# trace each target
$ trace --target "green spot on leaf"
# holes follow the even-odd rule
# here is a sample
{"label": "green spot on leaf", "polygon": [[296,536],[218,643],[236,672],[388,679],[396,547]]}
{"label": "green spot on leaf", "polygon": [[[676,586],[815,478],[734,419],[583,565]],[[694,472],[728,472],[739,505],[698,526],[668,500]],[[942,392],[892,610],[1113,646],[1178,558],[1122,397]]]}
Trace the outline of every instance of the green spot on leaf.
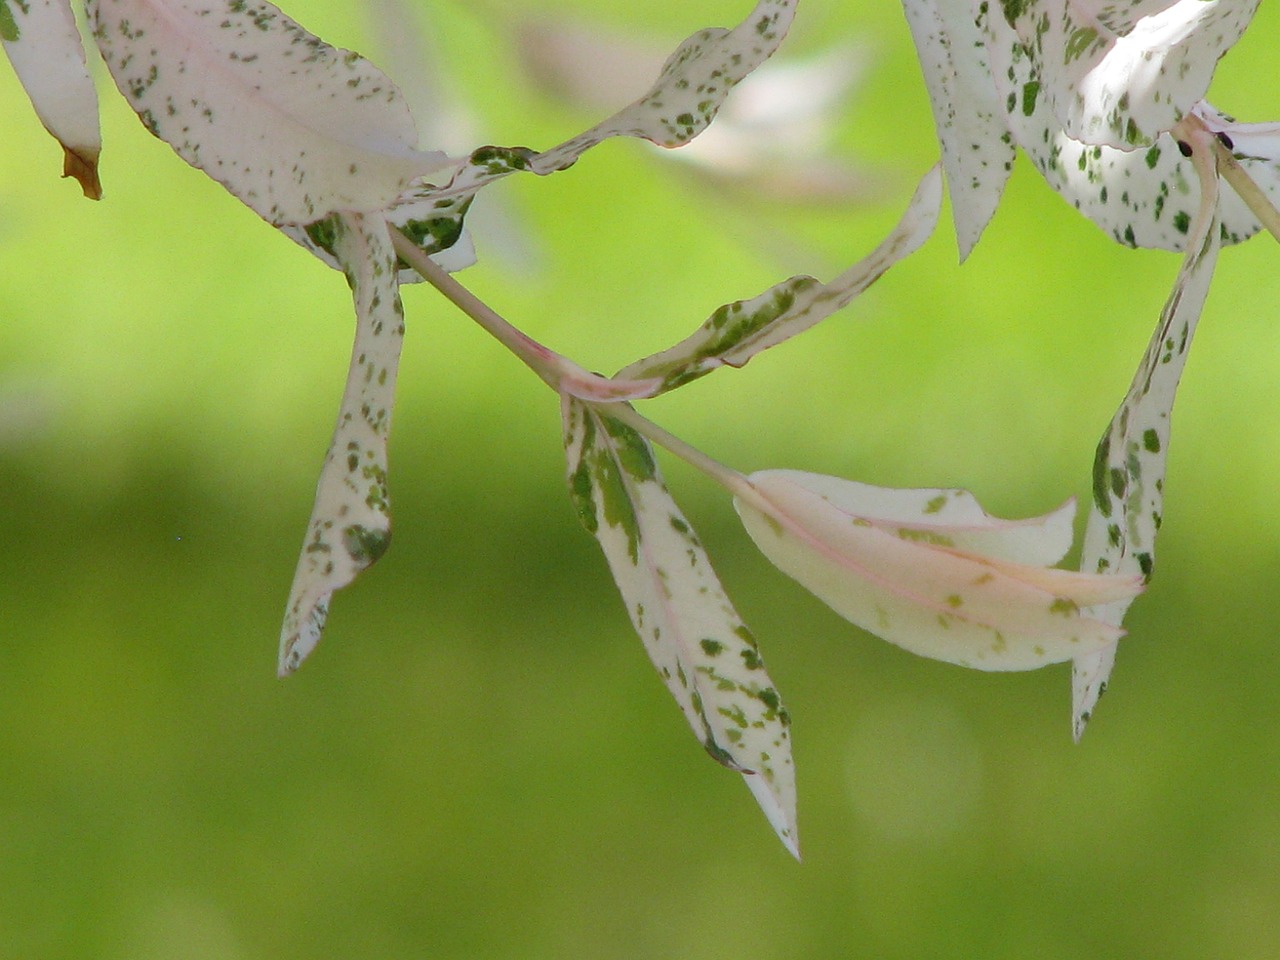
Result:
{"label": "green spot on leaf", "polygon": [[1148,428],[1143,435],[1143,444],[1145,449],[1149,452],[1154,453],[1158,453],[1161,448],[1160,438],[1156,430],[1152,428]]}
{"label": "green spot on leaf", "polygon": [[20,31],[6,0],[0,0],[0,39],[7,42],[13,42],[19,39]]}
{"label": "green spot on leaf", "polygon": [[718,641],[708,638],[700,641],[700,645],[705,653],[709,656],[714,657],[719,655],[724,650],[724,645]]}
{"label": "green spot on leaf", "polygon": [[377,530],[358,525],[353,525],[346,528],[343,533],[343,542],[348,553],[356,562],[366,566],[375,562],[385,553],[390,544],[391,535],[389,530]]}

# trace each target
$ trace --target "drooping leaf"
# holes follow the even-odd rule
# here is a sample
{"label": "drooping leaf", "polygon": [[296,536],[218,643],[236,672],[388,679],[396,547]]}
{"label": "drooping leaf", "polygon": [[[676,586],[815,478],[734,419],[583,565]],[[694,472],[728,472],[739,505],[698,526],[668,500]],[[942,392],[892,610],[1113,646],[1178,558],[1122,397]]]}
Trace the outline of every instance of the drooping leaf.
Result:
{"label": "drooping leaf", "polygon": [[319,479],[314,506],[288,602],[281,637],[278,667],[282,676],[295,670],[320,641],[332,593],[348,584],[387,550],[390,538],[390,509],[387,479],[387,450],[395,383],[404,329],[396,272],[396,256],[382,215],[342,214],[334,223],[333,252],[345,266],[355,305],[357,324],[350,368],[335,431]]}
{"label": "drooping leaf", "polygon": [[898,261],[918,249],[934,230],[941,204],[941,172],[936,166],[924,176],[902,220],[874,252],[825,285],[810,276],[797,276],[774,286],[755,298],[721,306],[698,330],[675,346],[628,366],[616,376],[621,380],[659,379],[660,385],[655,393],[662,393],[702,376],[721,366],[741,367],[759,353],[797,335],[849,304]]}
{"label": "drooping leaf", "polygon": [[1029,670],[1103,649],[1123,636],[1119,627],[1080,614],[1083,607],[1134,596],[1141,588],[1141,578],[1085,574],[1042,566],[1039,562],[1062,550],[1073,505],[1045,517],[1013,524],[986,516],[962,491],[938,490],[897,491],[888,499],[886,516],[873,513],[886,507],[886,494],[861,484],[794,471],[761,471],[746,478],[751,488],[734,499],[749,535],[770,561],[845,618],[877,636],[922,656],[986,671]]}
{"label": "drooping leaf", "polygon": [[1002,0],[1003,21],[1012,27],[1037,72],[1038,94],[1067,136],[1082,143],[1127,148],[1150,145],[1203,99],[1219,59],[1239,38],[1256,11],[1258,0],[1178,0],[1172,3],[1141,3],[1089,0]]}
{"label": "drooping leaf", "polygon": [[1004,106],[998,101],[985,48],[967,4],[941,0],[904,0],[904,7],[928,90],[950,195],[961,260],[967,258],[996,209],[1013,165],[1015,150],[1004,120]]}
{"label": "drooping leaf", "polygon": [[648,442],[631,428],[602,413],[599,408],[567,396],[563,400],[569,488],[579,519],[601,545],[635,628],[658,671],[699,740],[715,760],[740,773],[786,847],[798,857],[795,811],[795,788],[789,736],[789,718],[764,667],[755,640],[727,598],[694,531],[667,491]]}
{"label": "drooping leaf", "polygon": [[337,211],[371,212],[389,207],[412,180],[446,164],[443,154],[418,152],[414,121],[394,84],[371,63],[354,53],[329,46],[263,0],[87,0],[94,36],[115,82],[149,130],[170,144],[183,159],[207,173],[272,224],[310,224]]}
{"label": "drooping leaf", "polygon": [[100,200],[102,194],[98,171],[101,142],[96,91],[88,72],[84,49],[69,0],[0,0],[0,39],[15,70],[43,125],[61,144],[64,150],[63,176],[75,177],[87,197]]}
{"label": "drooping leaf", "polygon": [[[1163,519],[1163,491],[1172,406],[1194,332],[1204,306],[1222,237],[1217,218],[1217,179],[1210,173],[1203,178],[1200,208],[1189,232],[1187,251],[1172,291],[1128,393],[1099,444],[1094,465],[1093,500],[1081,561],[1081,570],[1152,576],[1155,541]],[[1108,681],[1116,653],[1114,645],[1110,645],[1075,659],[1073,666],[1073,734],[1078,741]],[[1131,602],[1122,599],[1089,611],[1092,616],[1118,626]]]}

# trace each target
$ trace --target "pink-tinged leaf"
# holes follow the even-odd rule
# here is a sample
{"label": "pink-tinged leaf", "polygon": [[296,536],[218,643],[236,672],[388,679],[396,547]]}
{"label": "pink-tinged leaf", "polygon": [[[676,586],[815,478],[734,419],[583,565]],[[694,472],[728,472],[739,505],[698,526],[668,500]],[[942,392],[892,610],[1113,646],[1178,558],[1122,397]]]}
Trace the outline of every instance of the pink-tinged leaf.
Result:
{"label": "pink-tinged leaf", "polygon": [[[1093,505],[1088,522],[1081,562],[1081,570],[1150,577],[1154,563],[1154,544],[1162,523],[1164,479],[1174,399],[1195,329],[1204,306],[1220,246],[1221,233],[1217,216],[1218,185],[1209,144],[1203,140],[1196,147],[1195,159],[1202,174],[1200,208],[1189,232],[1187,251],[1172,290],[1129,391],[1098,446],[1093,475]],[[1076,658],[1073,665],[1073,734],[1079,740],[1106,685],[1115,659],[1115,645],[1110,645]],[[1101,620],[1119,626],[1131,601],[1121,599],[1087,612]]]}
{"label": "pink-tinged leaf", "polygon": [[569,487],[579,519],[601,546],[635,628],[655,666],[699,740],[714,759],[741,774],[788,851],[798,856],[794,780],[787,714],[764,667],[755,640],[728,599],[696,534],[668,492],[646,439],[592,405],[566,396],[563,403]]}
{"label": "pink-tinged leaf", "polygon": [[1173,3],[1130,4],[1065,2],[1061,0],[1022,0],[1002,5],[1007,19],[1037,71],[1037,96],[1044,99],[1067,137],[1084,143],[1126,148],[1151,145],[1160,134],[1169,130],[1203,98],[1220,57],[1240,37],[1256,11],[1258,0],[1179,0]]}
{"label": "pink-tinged leaf", "polygon": [[87,0],[94,36],[115,82],[150,131],[170,144],[183,159],[207,173],[272,224],[309,224],[338,211],[372,212],[389,207],[412,180],[446,164],[443,154],[418,152],[414,121],[398,90],[384,74],[359,55],[329,46],[262,0]]}
{"label": "pink-tinged leaf", "polygon": [[[793,471],[761,471],[747,478],[749,486],[734,499],[747,531],[768,559],[842,616],[871,633],[922,656],[988,671],[1028,670],[1102,650],[1124,635],[1118,627],[1081,614],[1081,607],[1130,598],[1141,590],[1141,577],[1085,574],[1009,560],[1006,556],[1052,557],[1063,544],[1064,511],[1011,525],[987,516],[960,491],[930,490],[896,494],[870,493],[867,486]],[[941,524],[935,515],[950,509],[957,524]],[[888,504],[886,516],[874,513]],[[917,510],[905,509],[913,499]],[[1045,543],[1030,544],[1038,535]]]}
{"label": "pink-tinged leaf", "polygon": [[986,50],[967,4],[950,0],[904,0],[904,7],[926,83],[943,158],[961,260],[967,258],[996,209],[1013,165],[1015,151],[1004,122],[1004,110],[992,81]]}
{"label": "pink-tinged leaf", "polygon": [[355,304],[357,327],[351,362],[335,432],[320,475],[313,510],[292,587],[281,634],[279,670],[282,676],[295,670],[320,641],[332,593],[345,586],[383,554],[390,542],[390,507],[387,480],[387,446],[397,370],[404,332],[403,313],[396,275],[396,256],[382,215],[343,214],[336,223],[333,250],[346,269]]}
{"label": "pink-tinged leaf", "polygon": [[721,306],[699,329],[675,346],[624,368],[616,377],[623,380],[659,380],[662,386],[654,392],[665,392],[724,366],[741,367],[759,353],[798,335],[852,302],[894,264],[919,248],[934,230],[941,204],[941,173],[936,165],[924,176],[903,218],[885,240],[868,256],[825,285],[809,276],[792,277],[754,298]]}
{"label": "pink-tinged leaf", "polygon": [[98,170],[101,142],[96,91],[87,69],[84,49],[69,0],[0,0],[0,35],[6,52],[43,125],[61,144],[64,150],[63,176],[76,178],[88,198],[100,200],[102,193]]}

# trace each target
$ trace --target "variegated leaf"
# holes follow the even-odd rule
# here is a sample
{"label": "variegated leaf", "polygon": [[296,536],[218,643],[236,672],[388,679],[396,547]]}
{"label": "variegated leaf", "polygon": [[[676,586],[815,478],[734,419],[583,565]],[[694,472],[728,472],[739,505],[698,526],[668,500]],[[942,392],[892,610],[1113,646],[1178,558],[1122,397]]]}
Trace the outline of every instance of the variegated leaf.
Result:
{"label": "variegated leaf", "polygon": [[[1138,573],[1148,579],[1153,570],[1155,541],[1162,522],[1164,474],[1170,435],[1171,411],[1192,338],[1206,299],[1219,250],[1221,233],[1217,217],[1217,180],[1206,175],[1205,194],[1189,235],[1187,252],[1175,283],[1129,391],[1099,444],[1094,467],[1093,498],[1080,569],[1109,573]],[[1115,646],[1110,645],[1075,659],[1073,666],[1073,733],[1078,741],[1105,687],[1114,662]],[[1103,621],[1119,625],[1130,603],[1122,600],[1088,611]]]}
{"label": "variegated leaf", "polygon": [[966,3],[947,0],[904,0],[904,7],[924,76],[942,152],[961,260],[967,258],[996,209],[1013,165],[1015,150],[1005,124],[1003,107],[997,98],[985,47]]}
{"label": "variegated leaf", "polygon": [[[422,194],[432,188],[428,185],[418,185],[399,198],[384,214],[386,221],[399,230],[422,251],[451,273],[466,268],[476,263],[474,244],[463,223],[472,198],[435,201],[422,199]],[[337,232],[340,228],[342,214],[334,214],[322,220],[304,226],[286,225],[281,228],[285,234],[335,269],[344,269],[334,252]],[[421,283],[423,276],[400,260],[399,283]]]}
{"label": "variegated leaf", "polygon": [[795,811],[795,788],[789,736],[789,718],[764,667],[755,640],[727,598],[694,531],[667,491],[648,442],[632,429],[607,416],[597,407],[567,396],[563,400],[569,488],[580,520],[601,545],[635,628],[658,671],[699,740],[714,759],[741,774],[785,846],[798,857]]}
{"label": "variegated leaf", "polygon": [[1001,0],[1003,18],[1014,30],[1036,68],[1038,86],[1030,98],[1042,98],[1067,137],[1081,142],[1124,148],[1152,145],[1161,133],[1169,130],[1203,98],[1220,57],[1241,35],[1256,10],[1259,0],[1181,0],[1168,4],[1139,4],[1040,0]]}
{"label": "variegated leaf", "polygon": [[346,269],[356,309],[357,325],[350,368],[335,431],[318,483],[314,507],[293,583],[281,635],[279,669],[282,676],[296,669],[320,641],[332,593],[348,584],[387,550],[390,538],[390,509],[387,479],[387,445],[404,324],[396,274],[396,256],[382,215],[343,214],[334,222],[333,251]]}
{"label": "variegated leaf", "polygon": [[[1197,176],[1171,135],[1162,133],[1150,147],[1124,150],[1110,146],[1085,144],[1068,136],[1044,96],[1036,65],[1010,27],[995,10],[980,17],[977,23],[986,40],[994,80],[1007,106],[1006,122],[1015,140],[1054,190],[1116,241],[1127,246],[1184,251],[1191,223],[1200,204]],[[1220,228],[1224,242],[1235,243],[1250,238],[1261,228],[1256,218],[1232,193],[1223,194]],[[1280,195],[1274,164],[1251,160],[1243,161],[1273,195]],[[1230,124],[1208,104],[1197,104],[1192,111],[1214,129],[1229,130]]]}
{"label": "variegated leaf", "polygon": [[412,180],[446,164],[443,154],[418,152],[414,122],[396,87],[371,63],[354,53],[329,46],[263,0],[87,0],[94,36],[116,83],[149,130],[169,143],[184,160],[207,173],[268,221],[275,224],[310,224],[337,211],[369,212],[388,208]]}
{"label": "variegated leaf", "polygon": [[11,62],[43,125],[61,144],[64,150],[63,175],[78,179],[86,196],[98,200],[101,196],[98,166],[101,142],[96,91],[88,72],[84,48],[69,0],[0,0],[0,39]]}
{"label": "variegated leaf", "polygon": [[671,149],[689,142],[708,126],[735,85],[771,56],[783,39],[793,19],[797,0],[760,0],[750,15],[734,29],[708,28],[685,40],[667,61],[654,85],[644,96],[601,123],[559,145],[539,154],[524,148],[485,147],[475,152],[450,184],[433,194],[439,198],[472,196],[488,184],[520,170],[545,175],[570,167],[585,151],[609,138],[620,136],[639,137]]}
{"label": "variegated leaf", "polygon": [[1046,517],[1014,523],[989,517],[961,490],[884,491],[848,481],[793,471],[760,471],[746,478],[750,486],[734,500],[749,535],[770,561],[845,618],[873,634],[921,656],[987,671],[1028,670],[1104,649],[1124,634],[1117,626],[1080,614],[1083,607],[1134,596],[1141,588],[1141,578],[1085,574],[1042,566],[1068,545],[1072,505]]}
{"label": "variegated leaf", "polygon": [[694,334],[665,351],[634,363],[618,373],[617,379],[638,381],[652,379],[661,382],[654,394],[668,391],[725,365],[741,367],[759,353],[797,335],[849,304],[889,269],[894,263],[918,249],[934,230],[941,204],[941,173],[936,165],[924,176],[902,220],[873,253],[825,285],[810,276],[794,276],[754,298],[721,306]]}

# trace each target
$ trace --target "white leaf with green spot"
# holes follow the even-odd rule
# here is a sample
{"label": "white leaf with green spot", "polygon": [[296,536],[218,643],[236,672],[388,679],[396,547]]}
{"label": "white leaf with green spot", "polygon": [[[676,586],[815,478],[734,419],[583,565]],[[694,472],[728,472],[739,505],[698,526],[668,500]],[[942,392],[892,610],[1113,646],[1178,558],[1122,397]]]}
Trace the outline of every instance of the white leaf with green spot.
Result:
{"label": "white leaf with green spot", "polygon": [[1258,0],[1181,0],[1168,4],[1137,4],[1047,0],[1000,0],[1004,21],[1012,26],[1036,68],[1036,94],[1045,101],[1067,137],[1085,143],[1127,148],[1152,144],[1161,133],[1169,130],[1203,98],[1220,57],[1239,39],[1257,9]]}
{"label": "white leaf with green spot", "polygon": [[563,404],[569,487],[579,519],[601,545],[633,624],[655,666],[699,740],[714,759],[741,774],[784,845],[798,857],[794,779],[789,736],[789,718],[764,667],[755,640],[728,599],[697,536],[667,490],[646,439],[592,405],[566,396]]}
{"label": "white leaf with green spot", "polygon": [[19,79],[45,128],[60,142],[64,150],[64,176],[76,177],[88,197],[101,198],[101,187],[98,177],[98,162],[101,146],[97,95],[87,68],[84,48],[69,0],[0,0],[0,39]]}
{"label": "white leaf with green spot", "polygon": [[998,205],[1014,162],[1015,150],[1004,121],[1004,109],[997,98],[984,44],[966,4],[936,0],[904,0],[904,7],[928,91],[944,165],[961,259],[967,258]]}
{"label": "white leaf with green spot", "polygon": [[795,276],[751,299],[722,306],[692,335],[669,349],[632,364],[617,374],[617,379],[638,381],[652,379],[659,381],[655,394],[670,390],[723,366],[741,367],[759,353],[805,331],[852,302],[894,264],[919,248],[934,230],[940,209],[942,188],[940,170],[935,165],[922,180],[902,220],[873,253],[825,285],[810,276]]}
{"label": "white leaf with green spot", "polygon": [[669,58],[653,86],[644,96],[594,127],[540,154],[524,148],[485,147],[475,152],[449,185],[434,192],[438,198],[471,196],[490,183],[521,170],[544,176],[570,167],[584,152],[608,139],[619,136],[644,138],[663,147],[674,148],[689,142],[710,124],[733,87],[768,59],[782,42],[794,16],[797,0],[760,0],[750,15],[734,29],[708,28],[686,39]]}
{"label": "white leaf with green spot", "polygon": [[1117,626],[1081,614],[1081,608],[1135,596],[1141,590],[1141,577],[1096,575],[1051,568],[1071,546],[1072,501],[1050,515],[1023,521],[1005,521],[986,515],[968,493],[958,490],[892,490],[792,470],[770,470],[752,474],[734,500],[749,535],[769,560],[841,615],[865,630],[921,656],[987,671],[1027,670],[1105,649],[1124,634]]}
{"label": "white leaf with green spot", "polygon": [[[1040,96],[1041,82],[1035,64],[997,9],[979,17],[978,26],[986,40],[994,83],[1007,104],[1006,122],[1018,146],[1024,150],[1050,186],[1082,214],[1118,242],[1130,246],[1183,251],[1199,202],[1199,183],[1191,165],[1170,135],[1162,133],[1150,147],[1123,150],[1112,146],[1085,144],[1068,136],[1045,98]],[[1252,237],[1261,227],[1256,218],[1232,192],[1222,196],[1221,231],[1225,243],[1236,243]],[[1280,196],[1275,163],[1262,159],[1242,161],[1272,196]],[[1231,133],[1234,126],[1207,104],[1199,103],[1190,111],[1215,129]]]}
{"label": "white leaf with green spot", "polygon": [[387,481],[387,448],[397,370],[404,335],[403,310],[399,295],[395,253],[382,215],[342,214],[337,223],[333,250],[346,269],[353,294],[357,323],[351,362],[335,432],[319,478],[313,511],[292,586],[281,635],[279,669],[282,676],[296,669],[320,641],[332,593],[348,584],[384,553],[390,541],[390,508]]}
{"label": "white leaf with green spot", "polygon": [[[1080,568],[1104,573],[1152,575],[1155,541],[1162,523],[1164,478],[1174,399],[1195,329],[1206,300],[1220,245],[1221,232],[1217,216],[1217,181],[1215,175],[1206,175],[1202,202],[1189,235],[1188,249],[1172,291],[1129,391],[1099,444],[1094,466],[1093,497]],[[1115,645],[1076,658],[1073,665],[1073,734],[1078,741],[1107,683],[1115,659]],[[1131,601],[1122,599],[1089,611],[1090,615],[1119,626]]]}
{"label": "white leaf with green spot", "polygon": [[94,36],[115,82],[150,131],[170,144],[184,160],[207,173],[271,224],[308,224],[337,211],[371,212],[389,207],[413,179],[447,164],[445,155],[418,151],[415,123],[397,88],[362,56],[327,45],[263,0],[87,0]]}

